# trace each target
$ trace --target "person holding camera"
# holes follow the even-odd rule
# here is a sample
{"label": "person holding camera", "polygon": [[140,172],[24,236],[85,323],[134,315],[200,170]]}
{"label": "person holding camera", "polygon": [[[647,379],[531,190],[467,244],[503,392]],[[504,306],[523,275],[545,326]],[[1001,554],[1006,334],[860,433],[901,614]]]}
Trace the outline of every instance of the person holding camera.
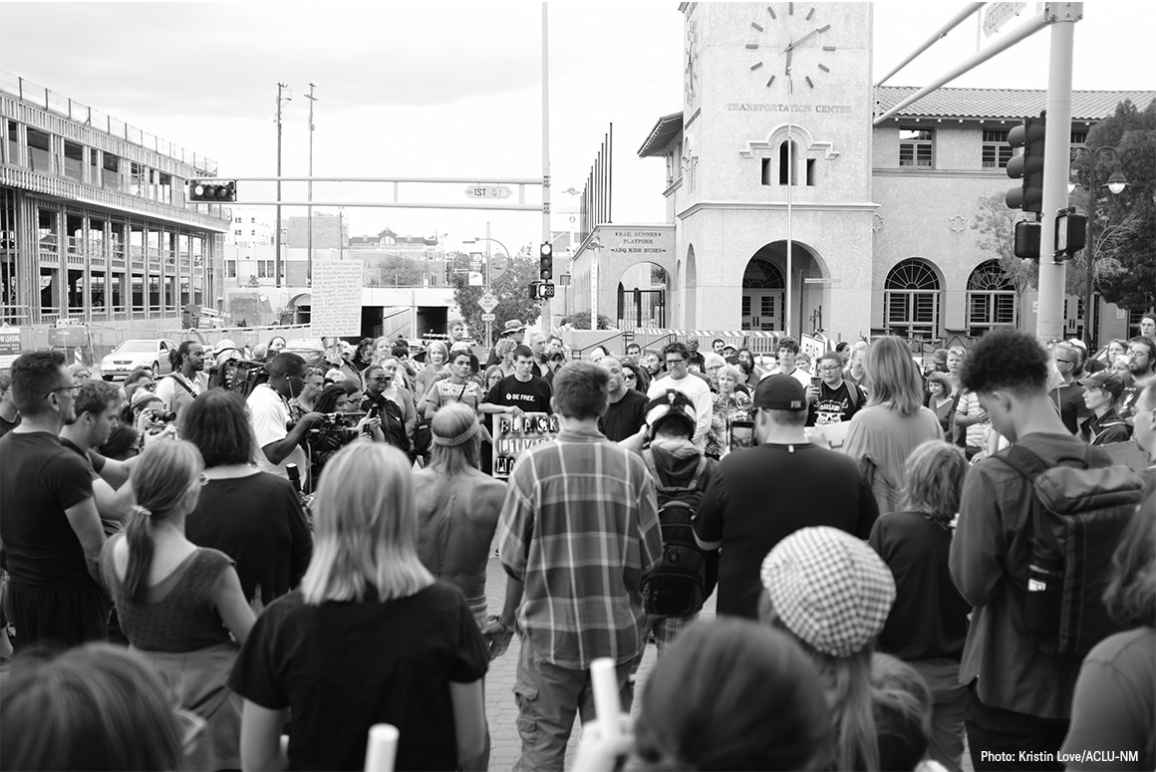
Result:
{"label": "person holding camera", "polygon": [[135,391],[131,400],[131,424],[148,439],[164,433],[175,434],[173,423],[175,419],[175,413],[169,411],[161,399],[155,393],[142,388]]}
{"label": "person holding camera", "polygon": [[386,442],[380,418],[368,416],[357,411],[357,385],[349,380],[325,386],[315,402],[315,410],[325,418],[307,433],[306,446],[309,458],[312,484],[315,489],[322,469],[329,458],[352,441],[362,437],[378,442]]}
{"label": "person holding camera", "polygon": [[413,429],[416,425],[416,411],[411,393],[405,388],[396,384],[395,380],[398,364],[396,360],[388,359],[383,364],[373,365],[365,371],[366,392],[361,408],[369,417],[378,419],[386,442],[407,453],[410,452]]}
{"label": "person holding camera", "polygon": [[289,402],[304,389],[305,360],[297,354],[283,353],[273,357],[265,366],[269,380],[254,387],[247,400],[252,426],[260,451],[255,454],[258,468],[288,480],[288,464],[295,464],[299,470],[307,469],[307,460],[301,444],[307,431],[324,419],[318,412],[306,412],[295,424],[291,424]]}

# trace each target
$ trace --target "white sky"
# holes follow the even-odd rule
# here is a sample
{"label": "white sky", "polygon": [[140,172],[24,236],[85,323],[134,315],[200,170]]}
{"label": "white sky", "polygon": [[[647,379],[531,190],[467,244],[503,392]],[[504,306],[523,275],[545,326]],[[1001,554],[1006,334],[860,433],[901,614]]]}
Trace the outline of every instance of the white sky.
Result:
{"label": "white sky", "polygon": [[[278,3],[0,3],[0,71],[12,72],[219,161],[222,176],[272,176],[275,172],[275,100],[278,80],[292,87],[284,116],[283,174],[307,172],[307,82],[317,83],[313,173],[320,176],[434,176],[541,177],[541,11],[538,2],[383,4],[306,3],[290,0]],[[556,229],[563,229],[578,200],[559,192],[571,186],[580,190],[609,122],[614,122],[614,221],[624,223],[662,221],[664,170],[661,159],[638,159],[636,152],[658,117],[682,109],[683,24],[676,2],[579,3],[566,0],[550,3],[550,145]],[[1127,0],[1093,0],[1075,29],[1074,89],[1156,89],[1156,3]],[[486,220],[511,250],[540,238],[541,214],[389,209],[345,209],[353,236],[390,228],[405,235],[448,233],[450,246],[484,232]],[[874,4],[875,79],[887,71],[951,17],[963,3],[889,2]],[[1049,34],[1046,30],[949,85],[1010,88],[1046,88]],[[968,21],[890,81],[889,85],[922,85],[976,50],[976,22]],[[340,192],[318,183],[314,199],[366,200],[389,193],[385,185]],[[411,188],[410,200],[467,201],[461,186],[440,190]],[[242,184],[241,197],[272,199],[272,190]],[[304,186],[285,185],[284,197],[304,199]],[[272,223],[272,207],[253,212]]]}

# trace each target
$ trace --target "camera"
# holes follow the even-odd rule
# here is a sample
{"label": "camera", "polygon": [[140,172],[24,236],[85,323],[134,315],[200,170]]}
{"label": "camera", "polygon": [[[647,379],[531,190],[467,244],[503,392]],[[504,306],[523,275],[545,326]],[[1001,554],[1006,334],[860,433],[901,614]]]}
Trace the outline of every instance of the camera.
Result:
{"label": "camera", "polygon": [[268,381],[269,375],[263,363],[247,360],[242,360],[236,363],[236,370],[232,377],[230,389],[238,392],[246,399],[256,386]]}
{"label": "camera", "polygon": [[149,409],[145,411],[151,415],[152,419],[157,422],[170,423],[176,420],[176,411],[157,409]]}
{"label": "camera", "polygon": [[367,415],[363,412],[337,412],[323,414],[323,420],[309,431],[316,433],[329,432],[340,434],[343,442],[348,442],[357,437],[360,432],[357,424]]}

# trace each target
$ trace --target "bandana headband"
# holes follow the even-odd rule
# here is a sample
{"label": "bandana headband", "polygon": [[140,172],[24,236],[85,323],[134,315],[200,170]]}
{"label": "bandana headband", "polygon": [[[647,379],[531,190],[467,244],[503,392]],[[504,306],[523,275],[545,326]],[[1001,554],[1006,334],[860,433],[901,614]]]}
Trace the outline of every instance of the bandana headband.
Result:
{"label": "bandana headband", "polygon": [[475,420],[471,426],[459,434],[453,437],[443,437],[435,433],[432,437],[432,444],[445,447],[456,447],[466,442],[475,436],[478,432],[480,428],[480,424]]}

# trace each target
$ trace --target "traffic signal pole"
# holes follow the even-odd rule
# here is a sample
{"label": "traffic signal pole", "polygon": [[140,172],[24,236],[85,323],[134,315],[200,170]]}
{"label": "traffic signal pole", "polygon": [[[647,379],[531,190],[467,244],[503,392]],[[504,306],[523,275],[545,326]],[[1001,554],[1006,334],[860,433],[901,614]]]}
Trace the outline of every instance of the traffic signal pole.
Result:
{"label": "traffic signal pole", "polygon": [[[1076,3],[1048,4],[1047,13],[1055,15],[1050,28],[1050,50],[1045,147],[1038,286],[1038,309],[1036,335],[1042,341],[1062,338],[1064,330],[1065,261],[1056,261],[1055,222],[1058,213],[1067,207],[1067,193],[1071,121],[1071,94],[1074,24],[1080,17],[1080,4]],[[1085,317],[1090,320],[1092,308],[1085,308]]]}
{"label": "traffic signal pole", "polygon": [[[552,244],[550,195],[551,190],[549,142],[549,79],[548,56],[548,3],[542,2],[542,9],[542,176],[542,243]],[[542,303],[540,315],[542,331],[548,336],[552,333],[552,297]]]}

